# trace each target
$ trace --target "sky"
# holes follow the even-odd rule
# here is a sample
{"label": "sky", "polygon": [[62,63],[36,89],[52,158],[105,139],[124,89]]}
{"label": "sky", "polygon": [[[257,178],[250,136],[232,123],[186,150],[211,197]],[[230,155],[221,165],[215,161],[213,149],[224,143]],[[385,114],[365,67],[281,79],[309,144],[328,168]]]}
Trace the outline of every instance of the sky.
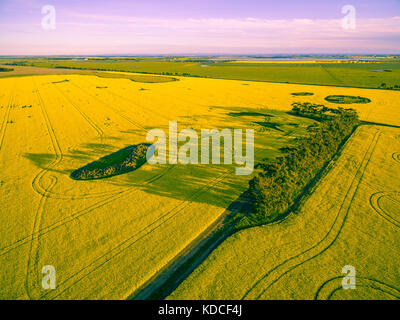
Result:
{"label": "sky", "polygon": [[[400,0],[229,0],[43,0],[0,0],[0,55],[129,55],[204,54],[209,55],[248,54],[400,54]],[[344,6],[349,9],[342,12]]]}

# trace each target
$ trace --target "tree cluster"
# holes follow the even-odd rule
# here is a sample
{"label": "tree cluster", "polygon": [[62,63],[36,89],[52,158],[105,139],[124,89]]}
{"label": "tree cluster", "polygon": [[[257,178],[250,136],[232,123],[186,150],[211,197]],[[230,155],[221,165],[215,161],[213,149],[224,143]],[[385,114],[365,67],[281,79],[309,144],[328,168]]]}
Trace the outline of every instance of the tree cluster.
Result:
{"label": "tree cluster", "polygon": [[315,119],[316,123],[308,127],[309,134],[305,137],[296,139],[295,147],[283,148],[284,155],[272,161],[263,162],[257,165],[262,171],[250,181],[250,192],[253,202],[253,210],[250,219],[253,224],[264,224],[281,219],[305,188],[318,174],[332,158],[345,140],[350,136],[354,129],[359,123],[358,116],[355,110],[341,108],[335,109],[309,103],[293,103],[292,113],[299,116]]}

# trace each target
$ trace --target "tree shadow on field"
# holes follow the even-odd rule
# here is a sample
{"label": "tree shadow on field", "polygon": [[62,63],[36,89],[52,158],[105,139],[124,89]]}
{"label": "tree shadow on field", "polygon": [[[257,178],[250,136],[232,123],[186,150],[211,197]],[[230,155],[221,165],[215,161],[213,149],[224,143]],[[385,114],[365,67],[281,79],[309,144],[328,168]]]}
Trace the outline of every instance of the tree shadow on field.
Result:
{"label": "tree shadow on field", "polygon": [[[157,199],[161,208],[169,208],[170,203],[167,198],[182,201],[185,207],[193,203],[202,203],[222,208],[226,208],[240,196],[247,188],[251,176],[235,176],[235,165],[167,165],[155,165],[145,164],[144,166],[134,171],[103,179],[112,184],[128,188],[136,187],[149,194],[156,195],[162,197]],[[58,174],[69,176],[77,169],[110,154],[118,152],[113,146],[105,146],[91,143],[86,145],[86,149],[81,148],[72,150],[67,154],[63,154],[63,159],[59,165],[52,167],[51,163],[56,159],[54,154],[46,153],[27,153],[23,155],[41,169],[45,169]],[[91,183],[103,183],[99,180],[92,180]],[[81,181],[78,183],[86,183],[89,181]]]}
{"label": "tree shadow on field", "polygon": [[[146,193],[182,201],[189,205],[193,202],[213,205],[222,208],[226,208],[242,194],[248,188],[248,182],[252,176],[236,176],[233,165],[197,165],[190,164],[186,165],[157,165],[157,167],[151,168],[151,176],[162,176],[153,182],[146,184],[140,184],[140,189]],[[137,181],[137,175],[141,169],[136,172],[129,173],[124,176],[126,183],[134,185]],[[163,200],[161,197],[160,202],[161,208]],[[146,163],[148,167],[154,167]]]}
{"label": "tree shadow on field", "polygon": [[56,158],[57,157],[53,154],[47,153],[25,153],[23,156],[33,162],[33,164],[37,167],[41,169],[48,169],[49,171],[56,172],[62,174],[67,174],[67,170],[54,168],[50,168],[51,164]]}
{"label": "tree shadow on field", "polygon": [[267,128],[275,130],[282,132],[284,132],[285,131],[279,128],[280,124],[275,122],[270,122],[264,121],[266,122],[254,122],[257,124],[265,128]]}
{"label": "tree shadow on field", "polygon": [[[241,167],[237,164],[227,165],[202,165],[198,164],[178,165],[154,165],[146,164],[137,171],[121,175],[118,184],[136,186],[147,193],[183,201],[187,203],[193,202],[204,203],[222,208],[226,208],[242,194],[248,187],[248,183],[252,176],[239,176],[235,174],[235,168]],[[255,145],[256,155],[256,162],[262,159],[257,159],[257,154],[264,154],[263,158],[268,157],[274,158],[280,154],[280,148],[291,145],[291,138],[285,137],[295,131],[294,136],[298,134],[297,127],[302,126],[307,127],[303,120],[292,116],[283,111],[279,111],[263,109],[235,107],[212,107],[217,108],[222,112],[216,113],[217,123],[213,115],[199,115],[200,122],[210,128],[217,126],[216,129],[229,128],[256,128],[270,130],[264,133],[263,131],[256,133]],[[151,180],[152,176],[160,177],[149,183],[142,183],[146,180]],[[183,129],[178,123],[178,130]],[[160,197],[158,201],[164,201]],[[273,122],[268,120],[274,118]]]}
{"label": "tree shadow on field", "polygon": [[[188,207],[192,203],[203,203],[226,209],[248,188],[248,183],[252,176],[237,176],[234,169],[243,166],[238,164],[226,165],[203,165],[199,164],[177,165],[155,165],[145,164],[137,170],[117,176],[106,178],[109,183],[123,187],[130,188],[136,187],[150,195],[160,196],[156,205],[165,210],[170,210],[172,202],[167,199],[173,199],[181,201],[176,209]],[[217,129],[228,128],[251,128],[260,129],[265,127],[270,132],[257,132],[255,138],[255,144],[256,162],[259,154],[275,157],[279,154],[279,148],[289,145],[290,139],[286,138],[285,134],[291,133],[296,125],[305,126],[305,120],[291,116],[284,112],[260,108],[226,107],[212,107],[221,110],[214,115],[201,115],[199,125],[206,125],[211,129],[216,125]],[[132,129],[120,133],[129,134],[119,141],[111,139],[108,144],[96,142],[87,142],[67,150],[60,164],[49,170],[70,176],[73,171],[99,159],[136,143],[142,143],[146,140],[138,141],[138,130]],[[25,157],[32,161],[38,168],[47,169],[55,158],[55,154],[25,154]],[[168,122],[160,127],[167,133]],[[178,130],[185,129],[178,123]],[[131,142],[124,146],[123,142]],[[142,197],[148,201],[149,197]],[[87,183],[85,180],[78,183]],[[97,183],[95,180],[90,183]]]}
{"label": "tree shadow on field", "polygon": [[[84,143],[78,146],[69,148],[67,152],[62,154],[62,161],[53,167],[51,163],[55,161],[56,157],[55,153],[25,153],[23,156],[31,161],[36,167],[65,175],[70,175],[71,172],[84,165],[118,150],[114,145],[101,143],[89,142],[91,143]],[[118,138],[110,138],[113,140],[118,140]]]}
{"label": "tree shadow on field", "polygon": [[[223,110],[226,118],[224,123],[230,123],[230,121],[235,121],[233,123],[243,127],[253,128],[258,132],[266,132],[266,133],[274,131],[287,135],[293,132],[293,128],[306,127],[314,121],[307,119],[299,119],[289,112],[286,111],[270,109],[266,107],[255,108],[237,107],[220,107],[214,106],[213,109]],[[233,119],[235,120],[228,120]]]}

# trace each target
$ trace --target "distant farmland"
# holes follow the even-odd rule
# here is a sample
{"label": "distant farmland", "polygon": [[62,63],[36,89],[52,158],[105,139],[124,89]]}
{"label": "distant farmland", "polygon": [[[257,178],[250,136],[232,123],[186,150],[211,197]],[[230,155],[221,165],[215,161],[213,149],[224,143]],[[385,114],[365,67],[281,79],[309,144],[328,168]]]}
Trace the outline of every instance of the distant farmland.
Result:
{"label": "distant farmland", "polygon": [[25,58],[6,58],[0,59],[0,64],[8,63],[12,64],[53,68],[76,68],[84,70],[98,70],[119,71],[169,75],[243,80],[309,84],[356,87],[381,88],[383,83],[387,87],[400,86],[400,63],[394,59],[382,59],[378,61],[350,63],[351,62],[334,63],[327,61],[295,61],[291,63],[280,62],[268,63],[253,61],[226,61],[222,60],[216,61],[205,58],[189,58],[175,59],[166,57],[106,58],[98,58],[88,57],[87,60],[81,59],[74,59],[65,57],[56,59],[46,58],[37,58],[33,59]]}

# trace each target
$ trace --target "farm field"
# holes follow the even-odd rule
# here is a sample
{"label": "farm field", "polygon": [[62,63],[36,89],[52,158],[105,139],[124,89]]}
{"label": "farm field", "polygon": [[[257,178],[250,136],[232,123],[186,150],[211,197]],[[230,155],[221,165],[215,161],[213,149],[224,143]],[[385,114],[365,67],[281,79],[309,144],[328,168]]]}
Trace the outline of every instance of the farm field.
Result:
{"label": "farm field", "polygon": [[[29,77],[15,77],[0,79],[0,113],[1,122],[0,141],[1,195],[0,200],[2,232],[0,238],[1,299],[75,299],[126,298],[136,291],[225,212],[227,207],[247,188],[248,176],[235,176],[233,165],[145,165],[136,171],[107,179],[88,181],[75,181],[70,178],[71,172],[97,159],[126,147],[144,142],[147,131],[153,128],[167,128],[169,119],[176,120],[181,128],[225,128],[227,123],[234,128],[253,128],[257,131],[255,141],[256,159],[277,156],[279,148],[292,143],[293,137],[303,135],[312,121],[291,116],[281,111],[268,110],[259,96],[249,98],[236,90],[246,86],[235,82],[184,79],[166,83],[139,83],[124,79],[77,75],[48,75]],[[46,291],[41,288],[42,268],[46,265],[54,265],[57,271],[57,290]],[[277,123],[277,129],[270,129],[264,126],[264,112]]]}
{"label": "farm field", "polygon": [[[213,252],[205,262],[172,293],[169,299],[400,299],[400,285],[398,265],[400,260],[400,250],[398,244],[400,233],[400,185],[398,179],[400,168],[399,156],[400,144],[400,128],[364,125],[359,127],[347,143],[341,155],[315,189],[302,204],[300,208],[280,223],[244,230],[232,236]],[[357,290],[342,290],[342,268],[347,265],[355,266],[357,281]]]}
{"label": "farm field", "polygon": [[[148,130],[155,128],[167,129],[169,120],[178,120],[178,127],[195,129],[206,128],[255,128],[255,149],[256,161],[266,158],[272,158],[280,154],[279,148],[290,145],[295,137],[303,135],[312,120],[292,116],[286,113],[294,101],[307,101],[331,105],[323,100],[328,95],[358,95],[370,98],[370,104],[350,105],[358,110],[362,120],[400,125],[400,110],[395,108],[400,92],[378,90],[297,85],[179,77],[179,81],[159,83],[142,83],[118,78],[118,73],[110,73],[111,78],[91,75],[49,75],[0,78],[0,120],[0,167],[2,171],[0,186],[0,223],[3,227],[0,242],[1,287],[0,297],[10,299],[93,299],[108,298],[123,299],[132,295],[161,270],[193,240],[223,215],[230,204],[247,188],[248,176],[233,175],[235,165],[145,165],[136,171],[107,179],[92,181],[74,181],[69,176],[71,172],[95,160],[126,147],[144,142]],[[55,265],[57,272],[57,290],[45,291],[40,286],[41,268],[45,265]],[[313,92],[314,96],[292,96],[293,92]]]}
{"label": "farm field", "polygon": [[140,1],[118,0],[76,1],[0,0],[0,300],[77,300],[127,300],[144,319],[215,318],[255,318],[263,309],[271,313],[271,300],[400,300],[400,0],[366,1],[230,1]]}
{"label": "farm field", "polygon": [[306,63],[302,61],[295,63],[276,62],[272,63],[261,63],[237,61],[212,61],[203,57],[190,59],[148,58],[110,58],[96,59],[90,58],[86,61],[82,59],[78,61],[67,57],[56,59],[47,58],[43,59],[38,58],[33,59],[28,58],[6,58],[0,59],[0,64],[14,63],[40,67],[55,68],[66,67],[64,68],[93,69],[114,71],[137,72],[160,74],[183,75],[212,78],[277,82],[340,86],[378,88],[383,82],[389,86],[400,85],[400,64],[398,58],[393,60],[383,59],[377,62],[359,63],[340,63],[320,62]]}
{"label": "farm field", "polygon": [[34,75],[51,75],[72,74],[95,75],[99,77],[110,78],[124,78],[132,80],[132,81],[148,83],[165,82],[175,81],[175,78],[171,77],[149,75],[126,73],[116,73],[104,72],[88,70],[81,70],[58,68],[32,67],[34,66],[12,66],[12,68],[4,66],[0,66],[0,68],[9,69],[8,71],[4,72],[0,72],[0,78],[3,78]]}

